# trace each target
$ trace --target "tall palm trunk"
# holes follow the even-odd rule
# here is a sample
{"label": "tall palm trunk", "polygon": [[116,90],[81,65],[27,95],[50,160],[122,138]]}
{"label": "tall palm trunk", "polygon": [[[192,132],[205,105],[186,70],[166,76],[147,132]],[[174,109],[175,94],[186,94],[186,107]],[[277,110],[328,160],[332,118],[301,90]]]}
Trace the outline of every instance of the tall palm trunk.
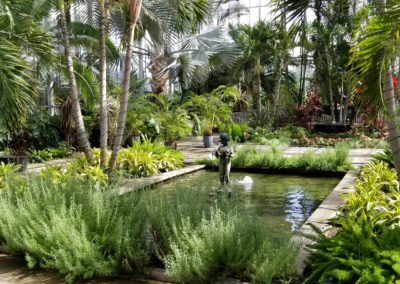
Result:
{"label": "tall palm trunk", "polygon": [[276,78],[274,87],[273,92],[274,101],[273,112],[273,116],[276,121],[277,117],[280,102],[280,98],[282,79],[282,70],[284,66],[284,62],[283,58],[279,58],[278,63],[276,67]]}
{"label": "tall palm trunk", "polygon": [[151,78],[150,82],[152,89],[153,93],[158,94],[165,94],[166,88],[166,83],[169,77],[165,74],[161,76],[160,75],[161,72],[164,67],[165,56],[163,50],[160,50],[162,51],[156,53],[151,60],[151,65],[149,69],[149,70],[151,74]]}
{"label": "tall palm trunk", "polygon": [[117,156],[120,149],[126,121],[126,116],[128,105],[128,98],[129,92],[130,78],[132,66],[132,53],[133,47],[134,33],[135,27],[139,16],[142,4],[142,0],[129,0],[129,18],[130,20],[128,32],[128,41],[125,59],[124,80],[123,78],[122,94],[120,100],[120,108],[119,113],[116,133],[115,135],[112,153],[109,163],[109,168],[111,171],[115,169],[116,165]]}
{"label": "tall palm trunk", "polygon": [[78,144],[84,151],[86,157],[89,163],[93,164],[93,156],[92,151],[85,128],[81,111],[80,103],[78,95],[77,87],[73,65],[72,53],[69,41],[69,35],[67,23],[66,18],[66,13],[65,4],[64,0],[58,0],[58,4],[60,20],[61,28],[63,39],[64,48],[66,60],[66,65],[68,74],[69,86],[69,95],[71,99],[72,107],[72,114],[75,122],[78,142]]}
{"label": "tall palm trunk", "polygon": [[389,133],[388,142],[390,146],[392,153],[397,174],[400,179],[400,134],[398,122],[397,107],[392,77],[392,71],[390,67],[389,67],[386,73],[386,75],[384,87],[383,94],[388,112],[388,117],[386,118],[386,122],[388,129]]}
{"label": "tall palm trunk", "polygon": [[105,41],[106,33],[107,17],[107,13],[104,0],[100,0],[99,3],[100,16],[99,17],[99,63],[100,85],[100,164],[102,167],[106,166],[107,147],[108,137],[108,113],[107,90],[107,82],[106,78],[107,74],[106,67],[106,46]]}
{"label": "tall palm trunk", "polygon": [[330,110],[331,116],[333,121],[335,121],[335,117],[334,104],[333,95],[332,82],[330,68],[329,62],[328,61],[326,62],[327,78],[328,91]]}
{"label": "tall palm trunk", "polygon": [[258,55],[257,62],[256,72],[257,78],[257,113],[259,121],[261,118],[262,107],[261,96],[262,89],[261,84],[261,71],[262,67],[260,62],[260,58]]}

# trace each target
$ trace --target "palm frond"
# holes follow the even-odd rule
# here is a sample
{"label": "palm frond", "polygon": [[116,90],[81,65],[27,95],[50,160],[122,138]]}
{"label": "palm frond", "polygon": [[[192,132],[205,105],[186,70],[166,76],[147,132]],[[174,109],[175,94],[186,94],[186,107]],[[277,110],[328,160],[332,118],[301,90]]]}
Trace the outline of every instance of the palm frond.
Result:
{"label": "palm frond", "polygon": [[[72,46],[77,47],[81,47],[90,52],[97,57],[99,50],[99,40],[98,42],[99,34],[99,30],[95,27],[89,24],[78,22],[71,22],[71,31],[73,35],[70,40]],[[117,65],[121,63],[122,58],[118,48],[113,42],[110,37],[106,36],[106,52],[107,60],[110,66],[113,67],[119,66]]]}
{"label": "palm frond", "polygon": [[[89,66],[84,64],[80,59],[74,58],[73,62],[76,81],[78,91],[81,95],[82,99],[85,104],[87,110],[92,111],[99,97],[99,88],[97,76],[94,70]],[[68,73],[65,65],[59,65],[59,70],[63,74],[65,78],[68,78]],[[58,62],[65,62],[64,54],[58,54]]]}
{"label": "palm frond", "polygon": [[26,61],[22,59],[20,55],[21,51],[18,47],[0,36],[0,122],[8,127],[12,127],[25,120],[26,116],[33,106],[33,101],[31,95],[35,93],[34,82],[31,78],[32,69]]}
{"label": "palm frond", "polygon": [[372,18],[361,33],[361,40],[351,49],[352,55],[351,61],[353,77],[355,82],[361,82],[363,89],[363,94],[360,101],[360,104],[370,103],[377,104],[384,108],[382,88],[382,75],[387,69],[392,59],[398,54],[400,34],[400,4],[396,4],[391,6],[384,12]]}

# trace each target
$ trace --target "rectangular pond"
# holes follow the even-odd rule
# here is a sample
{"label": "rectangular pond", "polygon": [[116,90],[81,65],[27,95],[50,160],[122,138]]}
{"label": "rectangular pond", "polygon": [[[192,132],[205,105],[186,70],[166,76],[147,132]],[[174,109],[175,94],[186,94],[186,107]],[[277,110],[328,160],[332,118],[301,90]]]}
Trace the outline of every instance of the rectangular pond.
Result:
{"label": "rectangular pond", "polygon": [[192,190],[204,191],[205,196],[209,198],[225,198],[237,201],[242,205],[255,211],[258,215],[262,217],[270,228],[272,233],[289,232],[296,232],[339,182],[341,179],[337,177],[311,177],[295,175],[274,175],[255,173],[249,173],[235,172],[231,173],[231,184],[222,187],[219,181],[219,173],[203,170],[191,174],[185,175],[162,184],[156,185],[156,189],[169,190],[186,187]]}

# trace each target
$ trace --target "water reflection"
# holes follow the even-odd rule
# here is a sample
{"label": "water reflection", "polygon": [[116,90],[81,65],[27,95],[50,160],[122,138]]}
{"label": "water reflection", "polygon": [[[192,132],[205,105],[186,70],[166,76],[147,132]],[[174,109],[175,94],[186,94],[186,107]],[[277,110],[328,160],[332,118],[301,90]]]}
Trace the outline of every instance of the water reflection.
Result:
{"label": "water reflection", "polygon": [[291,226],[292,232],[299,230],[301,226],[308,218],[312,213],[316,205],[315,201],[306,197],[305,190],[302,186],[290,186],[285,193],[285,221],[290,222]]}

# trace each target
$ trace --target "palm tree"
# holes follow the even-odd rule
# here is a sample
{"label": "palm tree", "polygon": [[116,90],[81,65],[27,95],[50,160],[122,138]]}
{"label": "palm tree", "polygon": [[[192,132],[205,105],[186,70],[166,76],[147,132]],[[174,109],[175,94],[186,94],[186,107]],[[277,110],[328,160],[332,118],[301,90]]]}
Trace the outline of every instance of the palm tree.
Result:
{"label": "palm tree", "polygon": [[[277,10],[286,15],[287,21],[291,23],[291,27],[290,31],[292,37],[296,37],[300,34],[302,45],[306,44],[305,37],[307,22],[306,14],[308,10],[312,10],[316,16],[311,25],[310,41],[313,54],[315,69],[312,82],[312,86],[322,95],[329,107],[332,120],[335,120],[335,103],[339,103],[340,107],[338,121],[344,122],[346,114],[342,110],[347,107],[343,103],[345,95],[349,99],[351,90],[350,83],[347,79],[347,73],[349,69],[349,60],[350,40],[355,24],[359,17],[356,16],[356,10],[357,6],[354,1],[346,0],[276,0],[277,6]],[[304,88],[305,73],[303,70],[307,67],[303,65],[300,93]],[[307,64],[306,55],[302,55],[302,64]],[[301,46],[304,52],[305,47]]]}
{"label": "palm tree", "polygon": [[[151,68],[153,77],[151,81],[154,87],[164,91],[167,78],[172,82],[178,81],[183,94],[193,85],[204,83],[212,73],[217,72],[223,68],[232,68],[241,52],[231,40],[225,29],[221,27],[212,27],[197,34],[185,37],[183,40],[172,42],[168,49],[164,48],[162,52],[163,60],[154,62]],[[156,54],[160,52],[156,47],[155,54],[154,59],[159,58]],[[149,52],[152,54],[153,50]]]}
{"label": "palm tree", "polygon": [[379,105],[384,111],[389,134],[388,140],[393,156],[397,174],[400,179],[400,135],[397,110],[397,100],[395,96],[392,78],[392,62],[398,55],[400,50],[399,46],[400,22],[400,3],[397,1],[389,1],[385,10],[381,10],[385,2],[381,3],[380,9],[373,10],[373,17],[363,29],[360,35],[362,39],[352,49],[352,59],[354,76],[357,81],[361,81],[364,87],[364,98],[363,102],[373,103]]}
{"label": "palm tree", "polygon": [[66,16],[67,9],[69,9],[68,4],[63,0],[57,0],[57,7],[59,12],[60,24],[63,40],[65,56],[67,70],[68,72],[69,89],[71,100],[72,108],[72,113],[75,122],[77,135],[77,138],[80,148],[81,146],[89,163],[94,163],[93,155],[85,128],[83,120],[77,86],[74,69],[72,52],[69,39],[69,34]]}
{"label": "palm tree", "polygon": [[98,0],[99,10],[99,69],[100,101],[100,164],[102,167],[106,166],[106,161],[108,141],[108,110],[107,93],[107,89],[106,48],[106,31],[108,18],[105,0]]}
{"label": "palm tree", "polygon": [[37,94],[37,82],[35,72],[33,65],[41,69],[50,66],[52,62],[51,51],[51,38],[40,26],[40,22],[50,11],[49,7],[43,3],[36,3],[32,0],[18,0],[12,1],[4,0],[0,0],[0,125],[5,126],[11,130],[24,121],[34,104],[32,98],[33,95]]}
{"label": "palm tree", "polygon": [[[286,30],[285,22],[283,18],[279,24],[276,24],[276,33],[275,37],[274,45],[273,49],[275,50],[274,58],[275,64],[274,76],[273,101],[273,119],[276,120],[280,109],[281,101],[281,95],[282,75],[284,67],[287,66],[290,58],[289,50],[293,47],[294,42],[290,34]],[[285,76],[289,76],[286,73]],[[287,72],[289,70],[284,70]]]}
{"label": "palm tree", "polygon": [[[247,25],[240,25],[236,27],[230,26],[230,33],[235,42],[242,50],[242,55],[238,60],[235,70],[236,73],[240,74],[249,72],[255,75],[255,88],[250,88],[250,90],[255,89],[255,107],[257,115],[260,119],[262,110],[261,95],[262,91],[261,84],[261,74],[263,74],[266,66],[270,66],[275,64],[275,68],[281,70],[282,66],[280,59],[276,60],[275,48],[278,46],[277,41],[278,32],[277,25],[261,21],[259,21],[254,27]],[[277,84],[278,88],[281,84]]]}
{"label": "palm tree", "polygon": [[126,116],[128,104],[130,81],[132,66],[132,56],[134,36],[135,27],[139,17],[142,6],[142,0],[125,0],[124,3],[129,15],[129,25],[127,37],[127,45],[125,59],[125,63],[122,90],[122,94],[120,100],[120,107],[118,119],[117,128],[114,140],[112,154],[109,163],[109,168],[111,171],[115,170],[117,157],[121,144],[125,127]]}

